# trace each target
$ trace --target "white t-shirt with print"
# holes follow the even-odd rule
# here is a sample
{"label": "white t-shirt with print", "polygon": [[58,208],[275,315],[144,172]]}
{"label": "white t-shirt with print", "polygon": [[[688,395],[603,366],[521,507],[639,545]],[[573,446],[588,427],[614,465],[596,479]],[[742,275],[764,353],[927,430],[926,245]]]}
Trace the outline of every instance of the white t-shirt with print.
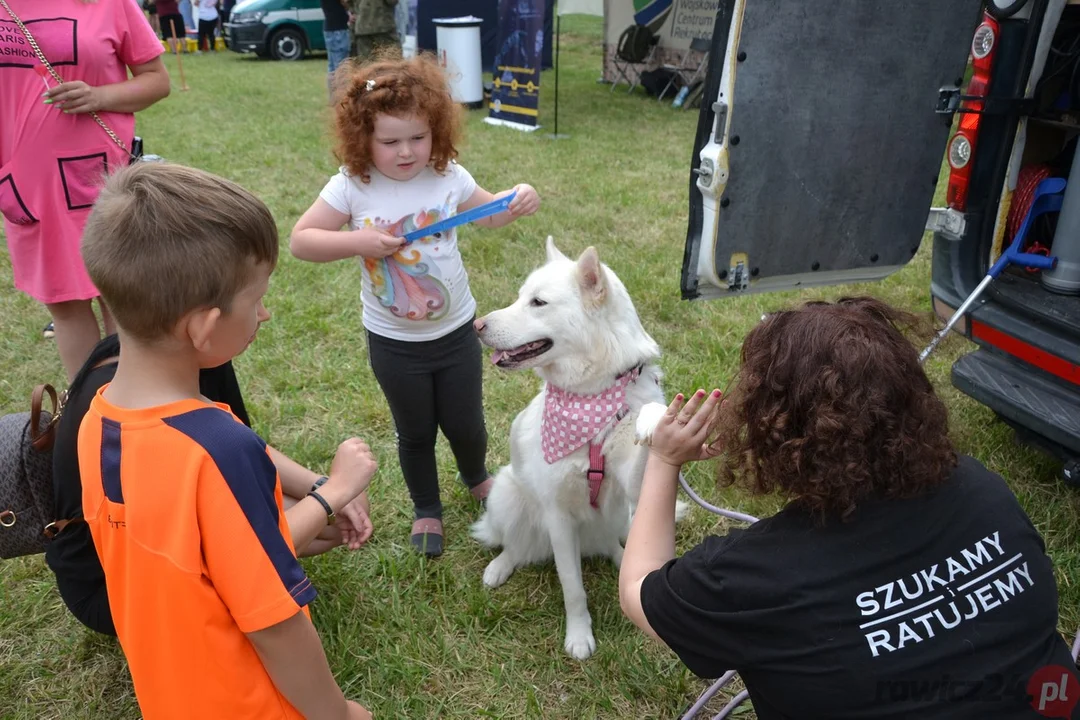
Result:
{"label": "white t-shirt with print", "polygon": [[[403,341],[429,341],[445,336],[474,318],[476,306],[457,244],[456,229],[410,243],[393,255],[383,259],[361,258],[363,272],[362,293],[364,328],[377,335]],[[458,206],[472,196],[477,184],[469,172],[452,161],[442,175],[428,167],[410,181],[394,181],[372,168],[368,184],[342,168],[326,185],[319,196],[332,207],[350,216],[349,229],[374,226],[399,236],[455,215]]]}

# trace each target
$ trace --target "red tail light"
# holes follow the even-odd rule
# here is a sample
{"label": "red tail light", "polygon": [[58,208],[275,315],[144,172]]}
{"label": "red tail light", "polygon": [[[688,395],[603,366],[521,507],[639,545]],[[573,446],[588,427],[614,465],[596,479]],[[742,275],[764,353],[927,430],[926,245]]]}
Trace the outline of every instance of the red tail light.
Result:
{"label": "red tail light", "polygon": [[[960,112],[957,132],[950,140],[947,151],[950,172],[946,200],[948,206],[962,212],[966,207],[968,187],[977,139],[983,102],[976,99],[962,101],[961,109],[976,112]],[[991,70],[999,33],[999,23],[993,18],[984,12],[983,20],[974,33],[971,50],[971,59],[973,67],[973,74],[964,94],[971,97],[984,97],[988,91]]]}

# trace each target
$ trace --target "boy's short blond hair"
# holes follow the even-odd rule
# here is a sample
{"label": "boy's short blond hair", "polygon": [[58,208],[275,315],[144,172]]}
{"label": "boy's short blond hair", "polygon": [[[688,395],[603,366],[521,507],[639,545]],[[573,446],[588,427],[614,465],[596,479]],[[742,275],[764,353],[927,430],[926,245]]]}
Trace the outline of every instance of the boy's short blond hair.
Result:
{"label": "boy's short blond hair", "polygon": [[119,326],[132,337],[152,342],[171,332],[182,317],[193,310],[216,307],[227,313],[235,295],[251,281],[253,268],[259,264],[277,265],[278,233],[274,219],[264,203],[236,183],[200,170],[167,163],[135,163],[108,177],[85,226],[81,250],[88,273]]}

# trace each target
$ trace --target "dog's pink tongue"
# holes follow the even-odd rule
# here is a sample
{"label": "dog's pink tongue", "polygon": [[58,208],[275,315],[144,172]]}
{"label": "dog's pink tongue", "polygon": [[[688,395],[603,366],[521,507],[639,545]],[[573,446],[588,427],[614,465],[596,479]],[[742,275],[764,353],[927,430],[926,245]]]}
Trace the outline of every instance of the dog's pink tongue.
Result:
{"label": "dog's pink tongue", "polygon": [[495,350],[492,355],[492,363],[497,364],[506,354],[503,350]]}

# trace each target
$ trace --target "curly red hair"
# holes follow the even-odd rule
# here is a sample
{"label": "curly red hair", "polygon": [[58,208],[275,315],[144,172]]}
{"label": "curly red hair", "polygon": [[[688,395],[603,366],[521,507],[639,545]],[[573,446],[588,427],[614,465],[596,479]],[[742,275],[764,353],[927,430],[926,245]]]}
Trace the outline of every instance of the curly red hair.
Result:
{"label": "curly red hair", "polygon": [[346,61],[335,73],[333,84],[337,100],[334,114],[335,156],[349,171],[366,183],[370,181],[371,148],[375,119],[380,114],[402,117],[414,115],[426,122],[432,130],[431,164],[437,172],[444,172],[449,162],[457,158],[461,127],[461,108],[452,98],[446,76],[431,53],[422,53],[406,60],[391,52],[377,56],[375,61],[361,65]]}
{"label": "curly red hair", "polygon": [[920,366],[915,348],[900,330],[918,327],[918,319],[872,298],[844,298],[835,303],[810,302],[797,309],[771,314],[750,332],[743,343],[741,369],[716,418],[716,446],[724,449],[720,464],[719,483],[727,486],[741,480],[753,494],[779,492],[820,520],[849,517],[860,501],[869,498],[904,498],[920,495],[945,482],[958,459],[948,436],[947,410]]}

